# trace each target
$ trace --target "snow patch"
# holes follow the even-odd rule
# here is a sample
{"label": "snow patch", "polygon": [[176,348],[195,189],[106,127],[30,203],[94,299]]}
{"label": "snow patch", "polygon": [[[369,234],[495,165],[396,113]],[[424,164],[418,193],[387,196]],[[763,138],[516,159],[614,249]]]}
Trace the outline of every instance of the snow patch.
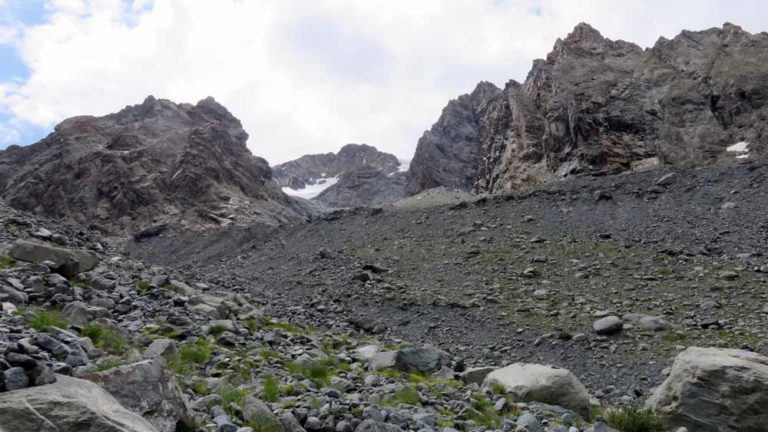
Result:
{"label": "snow patch", "polygon": [[407,172],[410,166],[411,161],[409,160],[403,159],[399,159],[400,164],[398,168],[398,172]]}
{"label": "snow patch", "polygon": [[315,183],[306,185],[303,189],[293,189],[289,187],[283,187],[282,190],[286,195],[307,199],[312,199],[331,186],[332,186],[338,182],[338,177],[332,177],[328,178],[321,178],[315,181]]}
{"label": "snow patch", "polygon": [[749,143],[742,141],[730,146],[725,149],[730,152],[747,152],[748,150]]}

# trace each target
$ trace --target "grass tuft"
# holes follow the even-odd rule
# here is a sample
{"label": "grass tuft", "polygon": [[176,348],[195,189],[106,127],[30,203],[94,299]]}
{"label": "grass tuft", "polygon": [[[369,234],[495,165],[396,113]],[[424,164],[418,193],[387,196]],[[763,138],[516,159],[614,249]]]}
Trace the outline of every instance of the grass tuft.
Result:
{"label": "grass tuft", "polygon": [[279,382],[277,378],[271,374],[267,374],[262,381],[262,399],[267,402],[277,402],[279,398],[280,392]]}
{"label": "grass tuft", "polygon": [[67,322],[60,312],[52,310],[47,310],[39,308],[24,311],[25,318],[28,325],[36,330],[41,332],[48,331],[53,327],[65,329],[69,327]]}
{"label": "grass tuft", "polygon": [[609,425],[617,429],[621,432],[664,432],[668,430],[662,419],[649,409],[643,409],[631,406],[613,409],[608,411],[605,417]]}
{"label": "grass tuft", "polygon": [[178,374],[183,375],[189,373],[195,368],[207,363],[212,354],[211,341],[206,338],[200,338],[194,342],[183,344],[179,347],[177,355],[168,361],[168,366]]}
{"label": "grass tuft", "polygon": [[112,354],[121,355],[127,350],[128,344],[126,340],[116,331],[103,325],[96,323],[84,325],[81,331],[81,335],[90,338],[95,347],[102,349]]}
{"label": "grass tuft", "polygon": [[384,405],[393,406],[400,404],[404,404],[416,406],[421,406],[421,397],[418,391],[414,387],[410,386],[406,386],[399,389],[392,395],[386,398],[383,402]]}

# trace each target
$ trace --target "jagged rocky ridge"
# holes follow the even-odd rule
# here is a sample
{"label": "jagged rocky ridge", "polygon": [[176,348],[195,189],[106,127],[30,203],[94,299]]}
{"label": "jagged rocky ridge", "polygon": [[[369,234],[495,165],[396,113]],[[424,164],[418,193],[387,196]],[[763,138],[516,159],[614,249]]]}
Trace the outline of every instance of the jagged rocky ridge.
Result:
{"label": "jagged rocky ridge", "polygon": [[270,168],[264,159],[253,156],[245,145],[248,136],[237,119],[210,97],[194,105],[177,103],[149,96],[143,103],[103,117],[81,116],[65,120],[49,135],[38,143],[25,147],[13,146],[0,153],[0,195],[14,208],[72,221],[81,226],[92,226],[108,232],[131,230],[164,223],[193,227],[218,226],[238,221],[259,221],[272,224],[297,219],[303,211],[301,205],[283,194],[272,180]]}
{"label": "jagged rocky ridge", "polygon": [[331,207],[349,207],[378,205],[391,202],[404,197],[405,174],[400,169],[401,163],[394,155],[378,151],[375,147],[364,144],[347,144],[340,149],[338,153],[307,155],[295,160],[272,167],[275,180],[290,194],[308,187],[317,187],[327,183],[327,188],[310,198]]}
{"label": "jagged rocky ridge", "polygon": [[764,155],[768,136],[768,33],[751,34],[728,22],[722,27],[697,32],[685,31],[671,40],[662,38],[651,48],[645,50],[630,42],[609,40],[587,24],[579,24],[567,38],[558,41],[545,60],[536,60],[524,83],[509,81],[502,90],[489,83],[481,82],[473,92],[450,102],[435,125],[420,140],[410,169],[407,190],[411,195],[438,185],[482,192],[494,192],[534,186],[577,174],[612,174],[638,167],[658,164],[677,165],[712,163],[724,156],[727,147],[739,142],[747,142],[752,157]]}

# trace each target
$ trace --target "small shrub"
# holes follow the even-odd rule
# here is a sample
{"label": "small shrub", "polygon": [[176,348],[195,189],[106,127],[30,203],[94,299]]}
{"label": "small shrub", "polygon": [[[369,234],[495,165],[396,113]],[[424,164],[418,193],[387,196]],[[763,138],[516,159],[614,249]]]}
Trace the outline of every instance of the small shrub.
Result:
{"label": "small shrub", "polygon": [[4,254],[0,254],[0,269],[8,269],[16,266],[16,261],[6,253],[2,253]]}
{"label": "small shrub", "polygon": [[617,429],[621,432],[664,432],[668,430],[662,419],[657,416],[651,409],[641,409],[637,407],[630,406],[613,409],[608,411],[605,417],[609,425]]}
{"label": "small shrub", "polygon": [[248,426],[253,429],[254,432],[282,432],[283,429],[281,425],[273,418],[265,416],[258,416],[248,421]]}
{"label": "small shrub", "polygon": [[69,325],[59,311],[47,310],[40,308],[25,311],[26,322],[29,326],[40,332],[49,331],[53,327],[65,329],[69,327]]}
{"label": "small shrub", "polygon": [[265,361],[267,361],[270,359],[275,358],[279,358],[280,354],[276,351],[267,348],[267,349],[262,350],[260,353],[261,358]]}
{"label": "small shrub", "polygon": [[96,347],[104,350],[112,354],[122,355],[126,351],[128,344],[124,338],[119,333],[112,329],[103,325],[96,323],[85,325],[80,332],[82,336],[89,337]]}
{"label": "small shrub", "polygon": [[227,329],[226,325],[219,324],[212,326],[210,329],[210,334],[215,337],[213,338],[219,338],[217,337],[221,336]]}
{"label": "small shrub", "polygon": [[195,379],[192,383],[191,387],[195,394],[199,396],[204,396],[210,394],[210,389],[207,382],[203,379]]}
{"label": "small shrub", "polygon": [[401,403],[416,406],[421,406],[421,397],[418,391],[414,387],[410,386],[405,386],[396,391],[393,395],[385,399],[384,402],[385,405],[395,406]]}
{"label": "small shrub", "polygon": [[257,331],[259,327],[259,321],[255,319],[246,319],[241,322],[244,327],[250,331],[253,332]]}
{"label": "small shrub", "polygon": [[274,375],[268,374],[263,378],[262,383],[262,399],[267,402],[276,402],[279,398],[280,391],[278,379]]}
{"label": "small shrub", "polygon": [[293,362],[288,362],[284,365],[288,371],[294,374],[300,374],[311,381],[318,386],[327,386],[329,383],[330,377],[334,375],[334,371],[332,365],[335,363],[324,360],[322,361],[316,361],[304,364],[301,364]]}
{"label": "small shrub", "polygon": [[282,385],[280,388],[280,394],[284,396],[298,396],[302,392],[298,389],[297,389],[293,383],[289,383]]}
{"label": "small shrub", "polygon": [[147,292],[151,289],[151,286],[149,282],[145,280],[139,280],[136,285],[136,290],[141,294],[143,294]]}
{"label": "small shrub", "polygon": [[209,339],[205,338],[201,338],[191,343],[180,345],[177,356],[168,360],[168,366],[177,373],[182,375],[190,372],[191,368],[207,363],[212,354],[211,343]]}
{"label": "small shrub", "polygon": [[221,404],[225,411],[231,416],[235,416],[236,414],[232,406],[242,407],[244,400],[251,392],[248,388],[224,386],[217,392],[221,398]]}

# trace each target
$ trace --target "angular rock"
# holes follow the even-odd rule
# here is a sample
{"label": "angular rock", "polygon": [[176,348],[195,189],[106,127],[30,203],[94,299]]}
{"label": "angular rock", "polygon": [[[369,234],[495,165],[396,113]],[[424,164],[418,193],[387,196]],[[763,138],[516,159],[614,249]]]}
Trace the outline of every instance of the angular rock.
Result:
{"label": "angular rock", "polygon": [[130,410],[140,414],[156,427],[161,432],[174,432],[179,424],[186,425],[192,425],[191,417],[180,389],[172,372],[165,368],[165,362],[160,358],[135,363],[116,367],[105,371],[87,374],[84,378],[97,383],[117,399],[124,406]]}
{"label": "angular rock", "polygon": [[53,384],[10,392],[0,393],[0,430],[16,431],[59,432],[159,432],[154,426],[140,416],[127,410],[111,395],[94,383],[85,380],[63,376],[57,376],[57,381]]}
{"label": "angular rock", "polygon": [[647,405],[666,419],[670,426],[687,428],[692,431],[711,432],[729,431],[750,432],[764,431],[768,421],[768,412],[765,408],[768,404],[768,357],[747,351],[730,349],[691,347],[679,354],[675,360],[668,377],[647,401]]}
{"label": "angular rock", "polygon": [[95,253],[88,251],[67,249],[23,240],[16,240],[9,251],[9,255],[17,260],[40,264],[46,261],[51,261],[57,266],[57,270],[65,277],[71,277],[81,272],[89,271],[95,267],[98,262],[98,258]]}
{"label": "angular rock", "polygon": [[401,428],[393,424],[370,420],[365,420],[360,424],[356,430],[356,432],[402,432]]}
{"label": "angular rock", "polygon": [[395,367],[401,370],[409,372],[414,371],[421,373],[431,373],[440,369],[443,365],[448,363],[447,355],[443,352],[435,348],[429,347],[407,347],[396,352],[395,359]]}

